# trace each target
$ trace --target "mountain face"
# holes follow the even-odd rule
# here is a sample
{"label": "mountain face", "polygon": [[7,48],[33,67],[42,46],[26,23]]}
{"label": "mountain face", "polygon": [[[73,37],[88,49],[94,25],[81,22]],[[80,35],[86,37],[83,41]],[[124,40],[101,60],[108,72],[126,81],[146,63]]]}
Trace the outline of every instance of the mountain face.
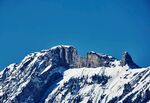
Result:
{"label": "mountain face", "polygon": [[141,68],[133,62],[132,58],[129,54],[128,52],[124,52],[123,57],[122,55],[121,65],[124,66],[127,64],[130,68]]}
{"label": "mountain face", "polygon": [[107,55],[97,53],[93,52],[88,52],[85,57],[80,57],[77,52],[77,51],[74,47],[70,46],[60,45],[62,46],[57,46],[47,50],[43,50],[39,52],[32,53],[26,56],[20,63],[16,64],[12,64],[7,67],[2,71],[0,73],[0,103],[150,103],[150,68],[142,68],[133,62],[132,58],[127,51],[124,53],[121,60],[119,60],[114,57]]}

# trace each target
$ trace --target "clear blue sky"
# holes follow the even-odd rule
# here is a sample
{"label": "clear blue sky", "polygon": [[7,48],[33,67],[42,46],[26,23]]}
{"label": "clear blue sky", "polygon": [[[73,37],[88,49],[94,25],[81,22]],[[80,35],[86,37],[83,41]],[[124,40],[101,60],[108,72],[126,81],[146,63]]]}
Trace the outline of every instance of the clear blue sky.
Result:
{"label": "clear blue sky", "polygon": [[74,45],[78,50],[81,55],[84,55],[88,51],[92,50],[97,52],[109,54],[114,56],[120,59],[122,51],[128,51],[133,57],[136,63],[142,66],[150,66],[150,0],[0,0],[0,67],[1,69],[5,67],[11,63],[18,62],[23,59],[23,57],[29,53],[52,47],[52,46],[61,44],[65,44]]}

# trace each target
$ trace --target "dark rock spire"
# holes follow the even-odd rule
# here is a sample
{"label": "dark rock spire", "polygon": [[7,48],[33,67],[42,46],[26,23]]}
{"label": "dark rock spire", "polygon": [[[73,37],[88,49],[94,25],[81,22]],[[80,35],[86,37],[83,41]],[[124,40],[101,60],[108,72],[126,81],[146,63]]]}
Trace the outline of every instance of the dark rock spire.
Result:
{"label": "dark rock spire", "polygon": [[122,56],[121,65],[122,66],[128,65],[130,68],[141,68],[136,64],[134,63],[132,58],[128,52],[124,52]]}

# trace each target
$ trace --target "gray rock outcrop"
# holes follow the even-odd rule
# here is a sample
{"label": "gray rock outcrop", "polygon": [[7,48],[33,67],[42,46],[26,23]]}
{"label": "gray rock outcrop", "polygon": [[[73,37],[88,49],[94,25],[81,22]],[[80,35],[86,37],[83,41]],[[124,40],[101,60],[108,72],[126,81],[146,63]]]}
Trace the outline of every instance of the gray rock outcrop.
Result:
{"label": "gray rock outcrop", "polygon": [[86,62],[86,66],[89,67],[93,67],[93,68],[105,66],[103,67],[110,67],[112,62],[114,62],[114,60],[116,60],[114,57],[106,55],[99,54],[94,52],[91,52],[87,53],[87,55],[86,60],[87,58]]}
{"label": "gray rock outcrop", "polygon": [[[81,58],[78,54],[76,49],[72,46],[68,46],[60,45],[62,46],[57,46],[50,49],[39,52],[32,53],[26,56],[21,62],[17,64],[13,64],[7,67],[2,71],[0,73],[0,103],[43,103],[43,102],[48,94],[47,95],[47,91],[50,92],[53,85],[62,79],[64,71],[68,69],[75,68],[88,67],[86,68],[107,67],[115,66],[118,62],[122,66],[128,65],[131,68],[140,68],[133,61],[130,55],[126,52],[124,54],[121,61],[111,56],[107,55],[105,55],[93,52],[88,52],[86,56]],[[100,79],[98,80],[101,80],[101,76]]]}
{"label": "gray rock outcrop", "polygon": [[128,52],[124,52],[122,56],[122,59],[120,63],[122,67],[123,66],[127,65],[131,68],[140,68],[140,66],[138,66],[138,65],[134,63],[132,58]]}

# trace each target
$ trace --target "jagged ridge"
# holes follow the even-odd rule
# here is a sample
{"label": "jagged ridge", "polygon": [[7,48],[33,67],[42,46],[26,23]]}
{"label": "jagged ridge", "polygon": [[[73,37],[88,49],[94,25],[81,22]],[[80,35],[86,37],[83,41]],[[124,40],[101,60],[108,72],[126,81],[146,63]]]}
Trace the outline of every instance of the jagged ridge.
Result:
{"label": "jagged ridge", "polygon": [[[135,68],[139,67],[133,61],[131,57],[127,52],[125,56],[124,54],[122,60],[119,60],[111,56],[107,55],[103,55],[98,53],[92,52],[87,53],[86,57],[80,57],[78,54],[76,49],[72,46],[67,46],[61,45],[63,46],[57,46],[47,50],[44,50],[40,52],[33,53],[27,56],[18,64],[13,64],[4,69],[0,74],[0,102],[3,103],[41,103],[49,101],[49,103],[51,103],[51,99],[46,97],[53,92],[53,86],[57,87],[57,82],[64,79],[64,71],[65,71],[71,68],[74,70],[73,68],[81,68],[85,67],[94,69],[95,68],[99,67],[98,71],[94,71],[96,73],[104,67],[107,68],[112,68],[118,72],[122,70],[124,68],[128,69],[129,68]],[[146,75],[145,70],[144,69],[140,71],[135,69],[137,73],[144,72],[143,75],[144,75],[148,76],[149,74]],[[98,77],[103,78],[102,74],[98,74]],[[81,83],[86,79],[81,79],[80,81]],[[93,82],[89,85],[91,85],[95,84],[95,82]],[[75,72],[70,72],[71,75]],[[103,85],[103,82],[98,83]],[[121,70],[119,69],[119,70],[116,68],[122,68]],[[114,101],[118,101],[119,99],[115,100],[114,98]],[[108,77],[104,75],[104,79],[105,77],[107,78]],[[78,78],[79,78],[83,76],[78,76]],[[89,69],[91,73],[92,70]],[[148,91],[149,94],[149,88],[147,91]],[[131,74],[127,74],[125,75],[129,75]],[[114,77],[112,76],[112,78],[116,78]],[[148,99],[144,99],[142,100],[146,100]],[[149,73],[149,69],[148,71],[147,72]],[[46,99],[47,98],[47,101],[45,101]],[[65,97],[64,100],[66,100]],[[110,77],[111,79],[111,74]]]}

